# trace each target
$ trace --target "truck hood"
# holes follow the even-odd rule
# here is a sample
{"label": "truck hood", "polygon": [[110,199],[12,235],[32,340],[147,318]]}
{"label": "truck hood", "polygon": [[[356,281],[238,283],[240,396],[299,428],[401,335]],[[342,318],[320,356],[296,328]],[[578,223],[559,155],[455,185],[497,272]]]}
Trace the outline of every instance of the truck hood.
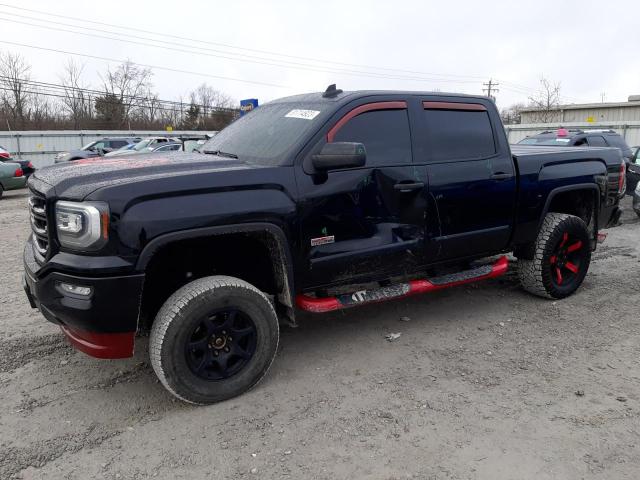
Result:
{"label": "truck hood", "polygon": [[150,154],[101,159],[80,160],[63,164],[54,165],[37,170],[32,177],[30,185],[48,196],[54,195],[58,198],[73,200],[82,200],[91,193],[103,187],[133,183],[149,180],[189,175],[194,176],[233,170],[251,170],[263,167],[243,162],[239,160],[195,153],[191,154],[178,152],[172,153]]}

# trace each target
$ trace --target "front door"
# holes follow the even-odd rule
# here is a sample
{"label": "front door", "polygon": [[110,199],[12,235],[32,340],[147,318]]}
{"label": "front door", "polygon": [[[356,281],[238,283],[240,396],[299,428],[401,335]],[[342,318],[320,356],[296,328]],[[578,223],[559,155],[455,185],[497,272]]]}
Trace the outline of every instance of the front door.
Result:
{"label": "front door", "polygon": [[497,129],[502,128],[498,118],[491,118],[490,112],[496,111],[483,104],[484,100],[450,101],[445,98],[423,99],[414,134],[418,136],[417,162],[426,164],[431,202],[428,215],[437,217],[439,230],[429,229],[427,241],[437,252],[438,260],[469,257],[497,251],[507,246],[511,234],[514,217],[516,186],[515,167],[504,135],[499,135]]}
{"label": "front door", "polygon": [[[422,262],[427,184],[426,174],[413,166],[411,136],[406,101],[392,98],[387,101],[361,101],[344,109],[336,116],[297,170],[297,180],[301,195],[299,207],[301,221],[300,230],[303,258],[302,287],[306,289],[317,288],[357,281],[381,280],[388,275],[414,271]],[[364,144],[366,151],[366,166],[331,171],[324,173],[314,172],[309,159],[324,143],[334,141],[357,142]]]}

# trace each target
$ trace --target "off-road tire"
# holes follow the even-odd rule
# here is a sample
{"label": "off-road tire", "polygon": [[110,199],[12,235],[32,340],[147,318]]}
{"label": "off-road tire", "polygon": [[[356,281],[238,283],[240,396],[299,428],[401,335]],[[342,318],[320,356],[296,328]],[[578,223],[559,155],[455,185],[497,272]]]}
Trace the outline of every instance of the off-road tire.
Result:
{"label": "off-road tire", "polygon": [[[553,213],[548,213],[545,217],[535,242],[532,246],[532,258],[518,258],[518,273],[521,284],[526,291],[541,297],[556,299],[564,298],[574,293],[582,283],[589,267],[591,255],[591,243],[589,228],[581,218],[569,214]],[[571,281],[558,285],[553,261],[556,250],[562,242],[564,233],[570,234],[575,246],[578,242],[582,244],[577,272],[573,274]]]}
{"label": "off-road tire", "polygon": [[[272,304],[264,294],[252,285],[240,279],[226,276],[212,276],[195,280],[176,291],[162,306],[156,317],[150,333],[149,349],[151,364],[160,381],[173,395],[186,402],[197,404],[211,404],[234,397],[252,388],[264,377],[276,354],[279,338],[279,326],[278,319]],[[250,319],[255,327],[255,350],[242,369],[230,377],[213,381],[198,377],[189,366],[185,350],[190,334],[198,324],[200,318],[209,312],[226,308],[234,308],[239,310]]]}

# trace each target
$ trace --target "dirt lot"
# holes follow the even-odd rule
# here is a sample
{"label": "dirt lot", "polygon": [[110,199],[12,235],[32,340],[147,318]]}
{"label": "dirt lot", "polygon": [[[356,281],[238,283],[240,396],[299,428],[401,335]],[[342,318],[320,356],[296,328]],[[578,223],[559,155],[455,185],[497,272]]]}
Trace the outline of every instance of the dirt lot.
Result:
{"label": "dirt lot", "polygon": [[[513,272],[502,279],[342,313],[302,317],[299,329],[284,329],[279,353],[269,374],[256,389],[236,399],[211,407],[193,407],[174,400],[156,380],[148,361],[146,339],[139,339],[135,358],[124,361],[99,361],[70,349],[58,329],[29,308],[20,285],[22,246],[28,231],[25,191],[7,193],[0,203],[0,478],[74,479],[185,478],[310,478],[549,479],[566,478],[637,479],[640,475],[640,222],[630,210],[624,215],[625,225],[609,231],[609,237],[594,255],[590,272],[579,294],[563,301],[545,301],[521,292]],[[394,343],[384,339],[389,332],[402,333]]]}

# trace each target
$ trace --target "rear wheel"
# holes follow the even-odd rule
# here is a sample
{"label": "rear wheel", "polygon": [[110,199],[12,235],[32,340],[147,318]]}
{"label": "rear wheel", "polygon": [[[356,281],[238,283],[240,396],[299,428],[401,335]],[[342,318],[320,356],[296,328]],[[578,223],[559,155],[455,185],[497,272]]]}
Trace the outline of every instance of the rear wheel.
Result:
{"label": "rear wheel", "polygon": [[4,189],[2,185],[0,183],[0,198],[1,198],[4,192]]}
{"label": "rear wheel", "polygon": [[178,398],[191,403],[204,404],[214,403],[240,394],[254,386],[266,373],[276,353],[279,336],[278,319],[271,303],[265,295],[249,283],[233,277],[213,276],[196,280],[179,289],[165,303],[157,315],[150,334],[150,359],[155,372],[165,387]]}
{"label": "rear wheel", "polygon": [[567,297],[576,291],[582,283],[589,267],[591,255],[591,246],[589,229],[583,220],[573,215],[554,213],[548,213],[545,218],[536,240],[532,259],[518,258],[518,269],[520,280],[525,290],[539,296],[557,299]]}

